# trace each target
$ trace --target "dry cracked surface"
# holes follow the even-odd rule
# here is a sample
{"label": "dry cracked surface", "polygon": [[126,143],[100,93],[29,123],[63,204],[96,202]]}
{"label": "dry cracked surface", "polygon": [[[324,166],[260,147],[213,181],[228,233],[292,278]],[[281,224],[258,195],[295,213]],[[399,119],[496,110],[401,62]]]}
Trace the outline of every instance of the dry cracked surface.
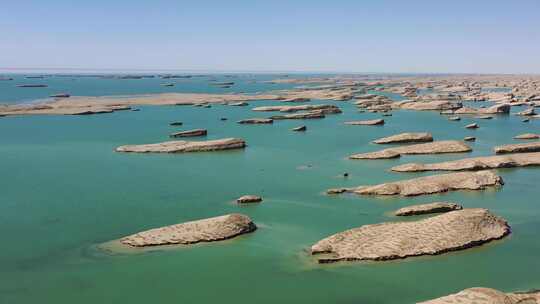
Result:
{"label": "dry cracked surface", "polygon": [[482,190],[492,186],[500,186],[504,184],[503,179],[492,171],[486,170],[487,171],[467,172],[460,172],[428,176],[386,183],[370,186],[361,186],[357,188],[347,189],[347,191],[362,195],[370,195],[389,196],[393,195],[410,196],[414,196],[431,194],[459,190]]}
{"label": "dry cracked surface", "polygon": [[494,152],[497,154],[518,153],[536,152],[540,152],[540,141],[535,142],[518,144],[513,144],[498,146],[494,148]]}
{"label": "dry cracked surface", "polygon": [[382,138],[373,141],[373,143],[380,144],[406,143],[432,142],[433,140],[432,134],[425,132],[406,132]]}
{"label": "dry cracked surface", "polygon": [[471,147],[461,141],[456,141],[451,140],[447,141],[439,141],[427,143],[395,147],[390,148],[378,151],[358,154],[355,154],[348,157],[351,159],[383,159],[396,158],[408,154],[412,155],[419,154],[432,154],[455,153],[463,153],[472,151]]}
{"label": "dry cracked surface", "polygon": [[469,158],[451,161],[427,164],[417,163],[413,163],[405,164],[393,167],[391,170],[397,172],[410,172],[433,171],[468,171],[503,168],[508,168],[532,166],[540,166],[540,152],[536,153],[522,153],[503,155]]}
{"label": "dry cracked surface", "polygon": [[166,245],[181,244],[185,245],[203,242],[211,242],[229,239],[239,235],[255,231],[257,227],[248,216],[240,214],[231,214],[205,219],[187,222],[140,232],[120,239],[120,243],[132,247],[140,247]]}
{"label": "dry cracked surface", "polygon": [[540,304],[540,292],[536,291],[530,292],[526,292],[506,293],[490,288],[476,287],[474,288],[469,288],[454,294],[431,300],[419,303],[420,304],[519,304]]}
{"label": "dry cracked surface", "polygon": [[243,139],[233,138],[228,138],[224,139],[203,141],[170,141],[152,144],[132,145],[128,145],[117,147],[115,151],[120,152],[147,153],[172,153],[195,152],[217,151],[221,150],[240,149],[244,148],[247,145]]}
{"label": "dry cracked surface", "polygon": [[366,225],[335,234],[318,242],[311,247],[311,254],[316,255],[322,254],[318,259],[319,263],[326,263],[342,261],[367,260],[377,261],[399,259],[416,256],[429,255],[436,255],[458,250],[462,250],[478,246],[491,241],[503,238],[510,233],[510,228],[506,221],[487,210],[479,209],[465,209],[451,212],[421,220],[409,222],[394,222]]}

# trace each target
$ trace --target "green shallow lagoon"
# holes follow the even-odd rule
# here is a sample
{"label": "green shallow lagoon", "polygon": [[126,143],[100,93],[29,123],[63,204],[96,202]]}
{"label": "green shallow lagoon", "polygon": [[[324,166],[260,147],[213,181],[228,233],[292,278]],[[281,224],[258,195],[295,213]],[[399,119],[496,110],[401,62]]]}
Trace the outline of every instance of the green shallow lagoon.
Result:
{"label": "green shallow lagoon", "polygon": [[[467,130],[462,127],[473,119],[452,122],[434,112],[395,111],[384,126],[344,126],[343,121],[378,118],[378,114],[358,113],[352,103],[332,102],[341,106],[345,113],[320,120],[277,121],[272,125],[237,125],[236,119],[273,115],[249,110],[254,105],[272,105],[274,101],[252,102],[250,107],[215,106],[211,108],[155,106],[141,108],[140,112],[121,112],[92,116],[33,116],[0,118],[0,166],[1,170],[0,229],[3,233],[3,247],[0,253],[0,303],[239,303],[412,303],[452,293],[468,287],[483,286],[508,291],[539,288],[540,216],[538,180],[540,168],[498,170],[507,184],[497,190],[452,193],[411,198],[381,198],[353,196],[327,196],[322,193],[328,188],[377,183],[419,176],[388,172],[389,167],[412,161],[437,161],[492,154],[491,148],[499,144],[515,142],[512,137],[520,133],[538,132],[538,120],[525,124],[516,116],[502,116],[492,120],[479,120],[480,130]],[[514,233],[508,238],[474,249],[431,257],[412,258],[400,261],[319,265],[306,251],[312,244],[328,235],[361,225],[396,220],[388,213],[403,206],[437,200],[453,200],[467,207],[487,208],[508,220]],[[103,243],[146,229],[234,212],[248,214],[259,227],[258,231],[225,242],[127,253],[110,253],[99,248]],[[370,140],[403,131],[431,131],[436,139],[459,139],[469,135],[477,136],[472,153],[434,156],[406,156],[396,160],[354,161],[345,158],[350,154],[381,149]],[[247,140],[248,148],[237,151],[169,155],[165,154],[120,154],[112,151],[118,145],[162,142],[176,129],[208,128],[209,138],[238,137]],[[262,194],[265,202],[252,206],[238,206],[232,202],[243,194]],[[306,133],[290,132],[291,128],[304,124],[309,128]],[[182,128],[171,127],[167,123],[179,120],[185,122]],[[351,175],[346,179],[341,176],[345,171]]]}

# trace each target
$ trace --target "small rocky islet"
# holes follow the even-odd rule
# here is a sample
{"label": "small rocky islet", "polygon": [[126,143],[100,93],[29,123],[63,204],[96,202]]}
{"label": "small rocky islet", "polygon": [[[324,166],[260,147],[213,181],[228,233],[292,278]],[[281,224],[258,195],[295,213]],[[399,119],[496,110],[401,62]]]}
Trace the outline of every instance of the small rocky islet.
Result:
{"label": "small rocky islet", "polygon": [[437,141],[421,144],[409,145],[398,147],[390,148],[378,151],[358,154],[351,155],[348,159],[383,159],[396,158],[402,155],[431,154],[456,153],[463,153],[472,151],[471,147],[461,141]]}
{"label": "small rocky islet", "polygon": [[505,220],[484,209],[464,209],[456,211],[452,211],[426,219],[409,222],[394,222],[366,225],[332,235],[318,242],[311,247],[311,254],[316,255],[319,263],[329,263],[341,261],[370,260],[376,261],[400,259],[425,255],[436,255],[458,250],[462,250],[478,246],[491,241],[500,239],[510,234],[510,227]]}
{"label": "small rocky islet", "polygon": [[180,244],[185,245],[203,242],[212,242],[230,239],[243,234],[253,232],[258,228],[248,216],[240,214],[230,214],[222,216],[182,223],[144,231],[121,238],[119,242],[124,245],[132,247],[142,247]]}
{"label": "small rocky islet", "polygon": [[273,119],[269,118],[248,118],[250,119],[245,119],[237,121],[238,124],[271,124],[273,123]]}
{"label": "small rocky islet", "polygon": [[536,152],[540,152],[540,141],[535,142],[526,143],[518,144],[511,144],[494,147],[493,149],[496,154],[518,153]]}
{"label": "small rocky islet", "polygon": [[431,203],[404,207],[395,211],[394,214],[396,216],[408,216],[428,214],[441,213],[464,209],[461,205],[455,203],[447,202],[435,202]]}
{"label": "small rocky islet", "polygon": [[538,291],[523,292],[505,293],[495,289],[479,287],[475,287],[460,291],[460,292],[439,298],[418,303],[419,304],[540,304],[540,292]]}
{"label": "small rocky islet", "polygon": [[384,125],[385,123],[384,119],[376,119],[372,120],[366,120],[354,121],[350,121],[344,122],[344,124],[349,125]]}
{"label": "small rocky islet", "polygon": [[539,134],[529,133],[523,133],[525,134],[521,134],[514,137],[514,139],[525,140],[527,140],[540,139],[540,135]]}
{"label": "small rocky islet", "polygon": [[374,140],[373,143],[378,144],[385,144],[408,143],[420,143],[431,142],[433,141],[433,137],[431,133],[424,132],[416,133],[406,132]]}
{"label": "small rocky islet", "polygon": [[207,134],[207,130],[205,129],[192,129],[194,130],[189,130],[177,132],[171,134],[168,136],[172,138],[181,137],[193,137],[206,136]]}
{"label": "small rocky islet", "polygon": [[462,172],[434,175],[421,177],[369,186],[362,186],[351,188],[346,188],[328,189],[327,194],[336,194],[348,192],[360,195],[391,196],[398,195],[406,197],[432,194],[460,190],[483,190],[489,187],[501,186],[504,184],[503,179],[492,171],[488,170],[473,172]]}
{"label": "small rocky islet", "polygon": [[148,153],[175,153],[198,152],[219,151],[223,150],[240,149],[245,149],[246,143],[243,139],[233,138],[227,138],[225,139],[203,141],[170,141],[152,144],[130,145],[120,146],[115,149],[116,152]]}
{"label": "small rocky islet", "polygon": [[240,204],[244,204],[259,203],[263,201],[262,197],[255,195],[244,195],[237,199],[236,202]]}
{"label": "small rocky islet", "polygon": [[479,157],[462,159],[458,160],[427,164],[417,163],[412,163],[396,166],[391,168],[392,171],[401,172],[443,171],[470,171],[491,169],[504,168],[509,168],[533,166],[540,166],[540,152],[534,153],[521,153]]}

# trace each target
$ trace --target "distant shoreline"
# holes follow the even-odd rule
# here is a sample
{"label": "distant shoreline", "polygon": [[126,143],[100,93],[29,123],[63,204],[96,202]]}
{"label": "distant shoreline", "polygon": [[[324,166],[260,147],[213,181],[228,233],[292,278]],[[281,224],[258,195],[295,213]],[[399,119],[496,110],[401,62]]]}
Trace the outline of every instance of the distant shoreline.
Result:
{"label": "distant shoreline", "polygon": [[527,76],[527,75],[536,76],[540,75],[540,72],[536,73],[492,73],[470,72],[386,72],[382,71],[378,72],[368,71],[326,71],[308,70],[304,71],[290,70],[222,70],[200,69],[148,69],[126,68],[119,69],[113,68],[50,68],[46,67],[24,68],[0,67],[0,74],[70,74],[74,73],[87,74],[95,73],[104,74],[166,74],[170,73],[185,74],[198,74],[202,73],[209,74],[245,74],[272,75],[281,74],[310,75],[314,74],[333,75],[386,75],[405,76],[409,75],[414,76],[439,76],[456,75],[465,76],[469,75],[478,76],[488,76],[503,75],[508,76],[512,75]]}

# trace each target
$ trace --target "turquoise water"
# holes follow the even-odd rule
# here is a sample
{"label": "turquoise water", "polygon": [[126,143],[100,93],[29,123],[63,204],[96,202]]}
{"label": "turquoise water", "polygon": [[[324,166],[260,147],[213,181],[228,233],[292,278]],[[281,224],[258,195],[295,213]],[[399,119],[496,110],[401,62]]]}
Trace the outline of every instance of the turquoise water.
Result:
{"label": "turquoise water", "polygon": [[[453,193],[412,198],[376,198],[352,196],[327,196],[322,193],[328,188],[385,182],[420,175],[387,172],[390,167],[412,161],[435,161],[490,154],[494,145],[514,142],[512,136],[527,132],[540,132],[537,120],[526,124],[514,115],[479,121],[480,130],[467,130],[462,127],[473,119],[451,122],[433,112],[396,111],[383,127],[344,126],[342,121],[378,118],[378,114],[357,112],[352,103],[332,102],[342,107],[345,113],[311,121],[279,121],[271,125],[237,125],[235,120],[265,115],[250,111],[250,107],[229,107],[217,105],[211,108],[154,106],[141,107],[140,113],[127,111],[93,116],[33,116],[0,118],[0,165],[1,171],[0,229],[3,233],[3,247],[0,253],[0,303],[253,303],[411,303],[440,296],[473,286],[486,286],[508,291],[538,288],[540,284],[539,240],[540,218],[538,180],[539,168],[498,170],[507,183],[498,190]],[[413,258],[401,261],[320,265],[305,252],[312,244],[328,235],[365,224],[397,220],[388,213],[403,206],[436,200],[452,200],[467,206],[488,208],[509,221],[513,231],[509,238],[475,249],[433,257]],[[101,249],[102,244],[145,229],[233,212],[248,214],[260,228],[254,233],[220,243],[125,253],[112,253]],[[345,159],[348,154],[377,150],[381,147],[369,143],[372,139],[404,131],[431,131],[436,139],[460,139],[471,134],[477,137],[472,153],[444,156],[407,156],[397,160],[355,161]],[[118,145],[167,141],[167,135],[180,128],[169,127],[168,122],[184,121],[183,129],[208,128],[208,138],[241,137],[249,144],[244,151],[166,155],[119,154],[112,151]],[[263,204],[241,207],[232,202],[242,194],[258,194],[264,197]],[[288,130],[303,123],[309,130],[304,134]],[[251,105],[272,105],[275,101],[261,101]],[[92,95],[103,95],[98,86]],[[341,176],[345,171],[351,175],[346,179]]]}
{"label": "turquoise water", "polygon": [[[61,93],[68,93],[74,96],[96,96],[171,93],[209,93],[214,94],[243,92],[248,93],[254,93],[271,90],[289,89],[299,85],[297,84],[275,84],[266,82],[280,77],[280,75],[227,74],[208,75],[196,74],[191,78],[162,79],[158,77],[138,79],[120,79],[111,75],[45,75],[41,78],[25,78],[30,75],[13,74],[15,75],[3,75],[13,79],[0,81],[0,104],[16,103],[47,99],[51,95]],[[214,82],[234,82],[235,84],[229,88],[224,88],[211,84]],[[22,84],[46,84],[48,87],[28,88],[16,87]],[[173,83],[173,87],[162,86],[162,84]]]}

